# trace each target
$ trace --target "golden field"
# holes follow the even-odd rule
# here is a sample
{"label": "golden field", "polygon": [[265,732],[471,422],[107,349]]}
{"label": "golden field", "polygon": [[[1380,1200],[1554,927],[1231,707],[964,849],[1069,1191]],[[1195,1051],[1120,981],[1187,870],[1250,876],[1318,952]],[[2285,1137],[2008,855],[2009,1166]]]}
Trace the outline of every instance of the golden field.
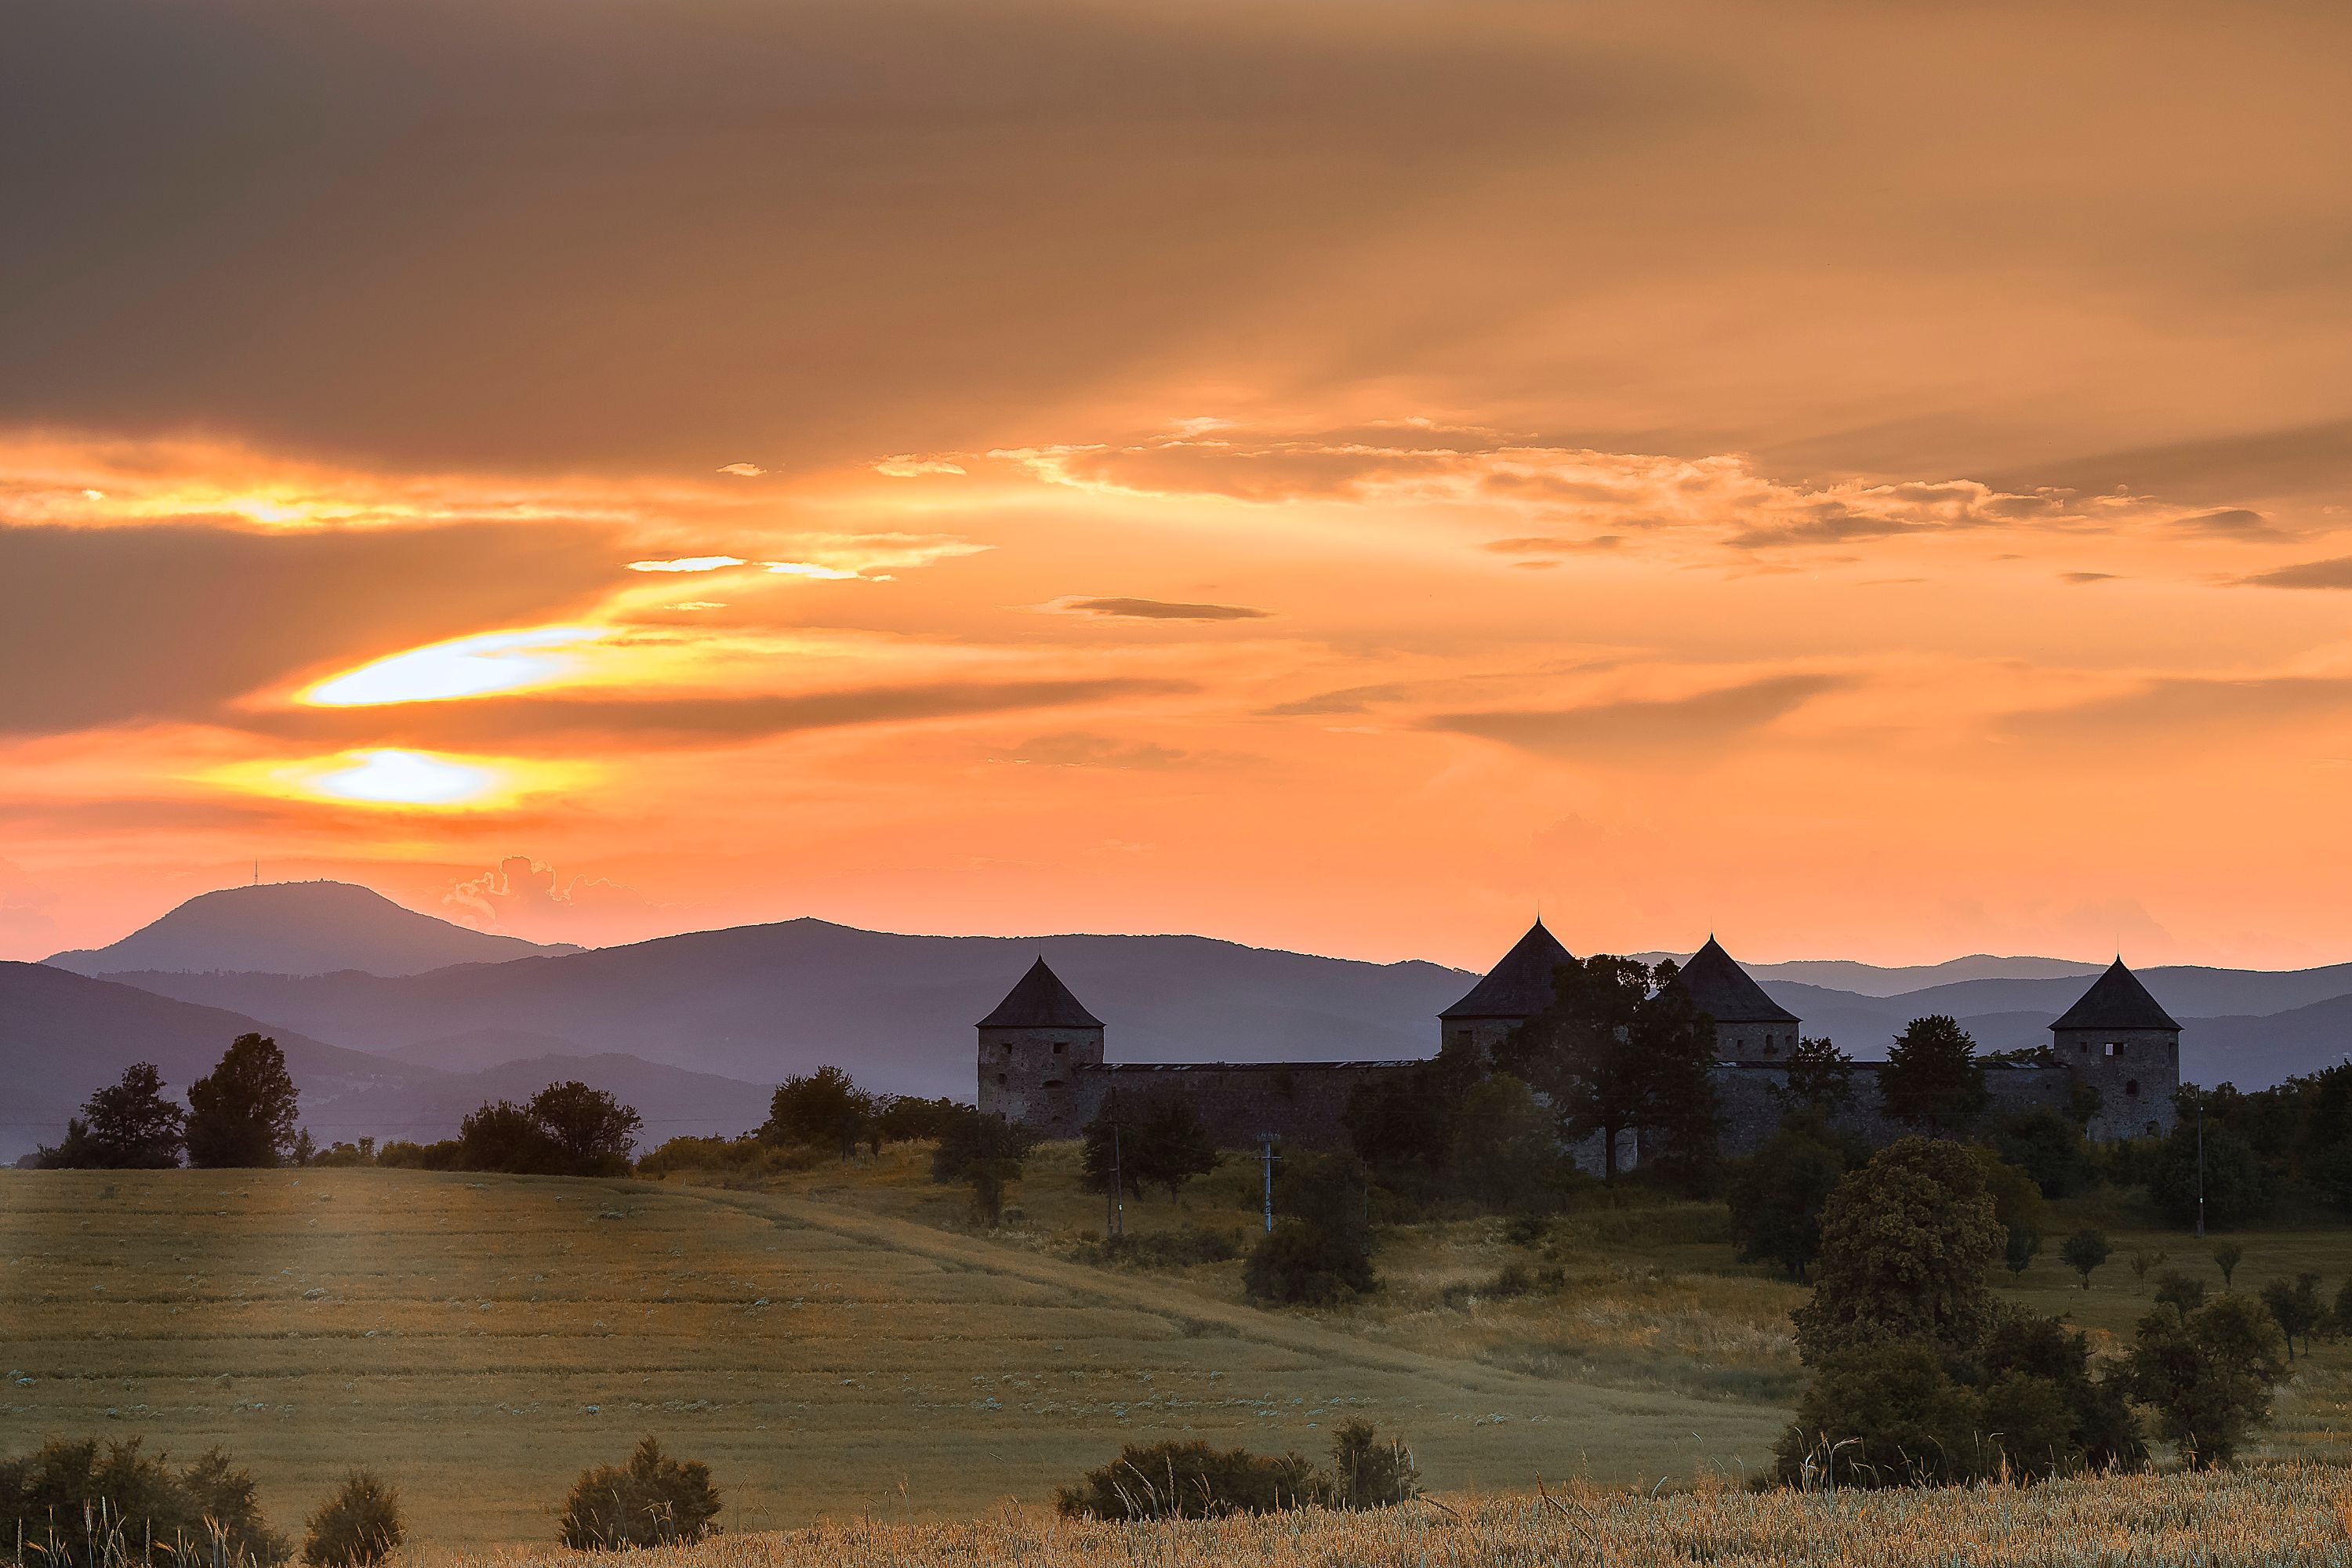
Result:
{"label": "golden field", "polygon": [[[1385,1234],[1381,1293],[1344,1310],[1268,1312],[1243,1302],[1235,1261],[1158,1272],[1083,1261],[1104,1201],[1077,1188],[1074,1148],[1042,1152],[1002,1233],[974,1232],[961,1191],[930,1184],[919,1148],[738,1186],[696,1181],[593,1182],[383,1171],[0,1173],[0,1450],[56,1435],[138,1436],[183,1458],[215,1442],[257,1472],[272,1519],[289,1527],[352,1464],[369,1464],[404,1489],[421,1551],[545,1540],[571,1477],[650,1433],[714,1468],[730,1534],[803,1526],[822,1516],[953,1521],[1049,1500],[1053,1488],[1133,1441],[1176,1436],[1319,1455],[1332,1422],[1359,1413],[1403,1436],[1448,1498],[1581,1478],[1609,1488],[1754,1471],[1801,1384],[1784,1316],[1803,1291],[1733,1260],[1719,1205],[1658,1202],[1564,1215],[1532,1245],[1513,1245],[1491,1218],[1400,1226]],[[2189,1242],[2116,1230],[2117,1255],[2085,1293],[2045,1259],[2015,1293],[2112,1339],[2147,1305],[2124,1258],[2143,1245],[2212,1272]],[[2323,1342],[2283,1393],[2269,1456],[2340,1455],[2352,1424],[2352,1350]],[[1184,1194],[1128,1205],[1133,1233],[1200,1226],[1251,1234],[1255,1168],[1234,1160]],[[2297,1268],[2319,1268],[2334,1289],[2352,1264],[2352,1230],[2247,1236],[2242,1289]],[[1559,1270],[1559,1283],[1512,1297],[1482,1289],[1507,1266]]]}
{"label": "golden field", "polygon": [[[1612,1568],[1679,1568],[1700,1562],[1724,1568],[1882,1568],[1910,1564],[1982,1568],[2342,1568],[2352,1560],[2352,1475],[2337,1466],[2269,1465],[2221,1475],[2153,1475],[2088,1479],[2039,1487],[1843,1494],[1750,1493],[1719,1483],[1662,1498],[1577,1486],[1537,1495],[1458,1496],[1362,1515],[1322,1512],[1129,1525],[1072,1521],[1008,1509],[971,1522],[935,1524],[837,1519],[803,1531],[733,1536],[631,1558],[644,1568],[1542,1568],[1588,1563]],[[544,1548],[441,1558],[408,1553],[406,1568],[551,1568],[581,1559]]]}

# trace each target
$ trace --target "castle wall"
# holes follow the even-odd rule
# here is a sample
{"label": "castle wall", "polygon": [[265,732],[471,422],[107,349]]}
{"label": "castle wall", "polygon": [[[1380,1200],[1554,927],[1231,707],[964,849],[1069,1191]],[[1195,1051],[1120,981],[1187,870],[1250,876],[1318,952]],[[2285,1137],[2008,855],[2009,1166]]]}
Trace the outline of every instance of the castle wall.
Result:
{"label": "castle wall", "polygon": [[[1754,1153],[1777,1132],[1786,1110],[1780,1092],[1786,1089],[1787,1068],[1774,1065],[1728,1062],[1719,1065],[1713,1074],[1721,1116],[1721,1153],[1727,1159]],[[2074,1079],[2067,1068],[1987,1064],[1985,1076],[1989,1100],[1985,1119],[1991,1121],[2031,1108],[2066,1110]],[[1885,1116],[1880,1104],[1878,1078],[1885,1064],[1862,1061],[1853,1066],[1848,1108],[1832,1117],[1833,1122],[1874,1145],[1883,1145],[1916,1131]]]}
{"label": "castle wall", "polygon": [[2053,1031],[2053,1047],[2068,1068],[2100,1094],[2100,1105],[2089,1126],[2090,1136],[2101,1142],[2170,1132],[2176,1120],[2175,1093],[2180,1081],[2179,1031],[2160,1028],[2074,1028]]}
{"label": "castle wall", "polygon": [[1184,1095],[1222,1148],[1255,1148],[1263,1133],[1273,1132],[1286,1142],[1311,1147],[1336,1147],[1347,1142],[1341,1117],[1350,1096],[1360,1085],[1406,1072],[1418,1064],[1410,1061],[1213,1064],[1112,1064],[1088,1070],[1083,1077],[1092,1106],[1084,1123],[1111,1092],[1137,1100],[1169,1089]]}

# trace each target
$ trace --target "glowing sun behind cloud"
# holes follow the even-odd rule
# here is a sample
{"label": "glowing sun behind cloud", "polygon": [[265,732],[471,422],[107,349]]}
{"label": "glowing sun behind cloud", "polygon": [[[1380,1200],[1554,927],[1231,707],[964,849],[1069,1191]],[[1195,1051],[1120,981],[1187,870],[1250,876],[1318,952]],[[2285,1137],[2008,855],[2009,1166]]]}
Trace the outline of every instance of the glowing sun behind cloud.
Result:
{"label": "glowing sun behind cloud", "polygon": [[292,762],[257,762],[232,765],[206,775],[208,781],[249,793],[285,798],[393,807],[476,810],[508,807],[525,796],[578,782],[583,771],[578,764],[459,755],[399,748],[367,748]]}
{"label": "glowing sun behind cloud", "polygon": [[317,683],[299,694],[299,701],[315,706],[352,706],[468,698],[548,683],[572,671],[578,664],[572,651],[604,636],[598,627],[558,626],[476,635],[394,654]]}

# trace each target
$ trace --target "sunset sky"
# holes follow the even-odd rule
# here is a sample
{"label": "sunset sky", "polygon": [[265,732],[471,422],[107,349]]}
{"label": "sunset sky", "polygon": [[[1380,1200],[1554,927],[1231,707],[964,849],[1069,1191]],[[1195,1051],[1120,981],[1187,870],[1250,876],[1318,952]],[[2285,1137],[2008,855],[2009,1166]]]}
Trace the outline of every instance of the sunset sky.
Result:
{"label": "sunset sky", "polygon": [[2288,967],[2352,957],[2352,14],[2339,5],[1110,4],[742,0],[28,0],[0,26],[0,957],[109,942],[195,892],[251,879],[344,878],[484,930],[595,943],[800,914],[911,932],[1188,931],[1368,958],[1488,963],[1538,910],[1576,951],[1691,947],[1713,931],[1739,956],[1916,962],[1981,951]]}

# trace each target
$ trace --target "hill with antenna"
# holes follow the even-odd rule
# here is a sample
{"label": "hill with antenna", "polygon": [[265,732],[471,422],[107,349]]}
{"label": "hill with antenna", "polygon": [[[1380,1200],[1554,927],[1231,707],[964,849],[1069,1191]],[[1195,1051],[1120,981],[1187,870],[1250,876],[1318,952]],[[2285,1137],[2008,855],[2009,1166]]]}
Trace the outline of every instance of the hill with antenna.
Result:
{"label": "hill with antenna", "polygon": [[476,931],[409,910],[364,887],[328,879],[236,887],[197,895],[156,921],[105,947],[58,952],[47,963],[93,978],[135,972],[184,973],[224,972],[311,976],[351,971],[384,977],[411,975],[456,964],[490,963],[583,951],[571,944],[544,945]]}

